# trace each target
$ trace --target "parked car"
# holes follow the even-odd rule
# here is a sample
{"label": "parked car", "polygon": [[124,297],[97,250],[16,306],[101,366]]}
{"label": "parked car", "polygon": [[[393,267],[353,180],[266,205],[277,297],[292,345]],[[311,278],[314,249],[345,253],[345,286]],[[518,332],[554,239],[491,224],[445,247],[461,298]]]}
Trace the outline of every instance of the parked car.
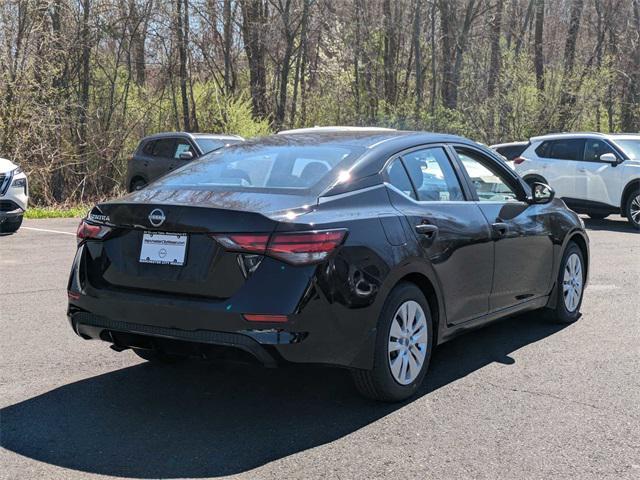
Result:
{"label": "parked car", "polygon": [[0,233],[14,233],[19,229],[22,223],[24,214],[27,208],[28,200],[28,184],[26,175],[22,169],[8,159],[0,158]]}
{"label": "parked car", "polygon": [[463,332],[515,313],[544,308],[557,322],[577,321],[589,265],[588,239],[579,216],[554,197],[553,189],[537,183],[532,190],[491,150],[458,136],[402,131],[335,130],[276,135],[236,144],[207,156],[123,198],[96,205],[78,227],[78,247],[68,284],[68,317],[75,332],[83,338],[107,340],[115,350],[131,349],[146,361],[173,362],[188,356],[215,357],[224,349],[242,350],[270,367],[283,362],[322,364],[350,368],[359,392],[377,400],[398,401],[413,395],[426,375],[433,348]]}
{"label": "parked car", "polygon": [[500,143],[502,144],[491,145],[490,148],[494,150],[503,156],[506,160],[510,162],[517,158],[521,156],[521,155],[529,145],[529,142],[525,141],[517,141],[519,142]]}
{"label": "parked car", "polygon": [[640,230],[640,134],[569,133],[571,134],[554,134],[531,138],[529,146],[515,162],[515,169],[528,183],[539,182],[549,184],[570,208],[579,213],[584,213],[596,219],[602,219],[611,214],[618,213],[627,218],[633,227]]}
{"label": "parked car", "polygon": [[194,159],[223,147],[243,141],[243,137],[232,135],[221,135],[180,132],[166,132],[149,136],[142,139],[128,164],[126,185],[129,192],[142,188],[152,181]]}

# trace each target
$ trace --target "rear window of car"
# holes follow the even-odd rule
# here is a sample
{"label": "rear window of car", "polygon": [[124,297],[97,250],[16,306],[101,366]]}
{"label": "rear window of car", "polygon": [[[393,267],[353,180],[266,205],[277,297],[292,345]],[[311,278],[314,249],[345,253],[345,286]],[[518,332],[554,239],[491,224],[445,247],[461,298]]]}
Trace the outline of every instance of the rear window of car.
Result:
{"label": "rear window of car", "polygon": [[563,160],[582,160],[585,142],[585,139],[561,139],[557,140],[546,141],[536,148],[536,153],[539,157]]}
{"label": "rear window of car", "polygon": [[162,178],[156,185],[162,186],[235,187],[243,189],[268,189],[296,191],[310,189],[324,183],[328,184],[333,180],[337,180],[342,172],[347,170],[365,150],[361,147],[337,145],[261,145],[253,143],[249,144],[243,143],[213,152]]}
{"label": "rear window of car", "polygon": [[204,154],[209,153],[222,147],[240,142],[242,140],[236,139],[225,139],[203,138],[196,138],[195,140],[201,150]]}
{"label": "rear window of car", "polygon": [[512,145],[500,147],[496,148],[496,151],[506,158],[508,160],[512,160],[521,155],[527,148],[529,144],[524,144],[522,145]]}

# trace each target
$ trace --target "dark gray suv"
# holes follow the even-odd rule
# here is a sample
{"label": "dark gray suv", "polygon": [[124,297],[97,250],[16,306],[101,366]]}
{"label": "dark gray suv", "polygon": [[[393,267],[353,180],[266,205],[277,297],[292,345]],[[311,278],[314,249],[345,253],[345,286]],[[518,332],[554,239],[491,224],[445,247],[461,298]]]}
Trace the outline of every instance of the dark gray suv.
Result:
{"label": "dark gray suv", "polygon": [[138,190],[150,182],[200,156],[228,145],[244,141],[243,137],[232,135],[222,135],[180,132],[168,132],[151,135],[142,139],[128,164],[126,184],[128,191]]}

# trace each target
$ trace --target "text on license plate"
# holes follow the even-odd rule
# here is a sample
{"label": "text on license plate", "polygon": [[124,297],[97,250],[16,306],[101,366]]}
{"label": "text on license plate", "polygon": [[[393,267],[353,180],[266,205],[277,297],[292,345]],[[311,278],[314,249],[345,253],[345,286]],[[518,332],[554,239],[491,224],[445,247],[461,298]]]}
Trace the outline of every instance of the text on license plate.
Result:
{"label": "text on license plate", "polygon": [[147,263],[173,265],[184,265],[188,235],[184,234],[161,233],[155,232],[144,232],[143,237],[139,261],[142,263]]}

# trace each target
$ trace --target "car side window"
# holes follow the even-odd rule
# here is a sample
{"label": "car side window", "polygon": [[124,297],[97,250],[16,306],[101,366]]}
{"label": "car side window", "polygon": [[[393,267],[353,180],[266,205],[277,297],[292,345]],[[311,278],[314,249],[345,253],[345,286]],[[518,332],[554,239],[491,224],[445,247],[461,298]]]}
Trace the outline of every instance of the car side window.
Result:
{"label": "car side window", "polygon": [[155,146],[156,141],[148,141],[143,147],[142,152],[146,155],[152,156],[153,154],[153,150]]}
{"label": "car side window", "polygon": [[582,160],[585,141],[584,139],[560,139],[556,140],[550,141],[545,153],[544,157],[553,159],[564,160]]}
{"label": "car side window", "polygon": [[195,158],[195,151],[194,151],[192,146],[188,141],[184,140],[177,140],[176,144],[176,148],[173,157],[177,159],[180,158],[180,154],[184,153],[185,152],[191,152],[194,156]]}
{"label": "car side window", "polygon": [[597,139],[588,139],[585,141],[584,158],[585,161],[600,161],[600,156],[606,153],[612,153],[618,157],[616,153],[605,141]]}
{"label": "car side window", "polygon": [[170,158],[174,157],[176,141],[172,138],[165,138],[156,140],[152,155],[155,157]]}
{"label": "car side window", "polygon": [[413,151],[402,156],[403,161],[417,194],[418,200],[423,201],[459,201],[464,199],[461,187],[450,160],[442,147],[434,147]]}
{"label": "car side window", "polygon": [[518,201],[516,191],[510,185],[505,175],[496,168],[490,164],[488,160],[483,160],[480,155],[456,148],[456,151],[467,173],[471,180],[479,201],[503,202],[506,201]]}
{"label": "car side window", "polygon": [[416,196],[413,187],[406,171],[400,159],[395,159],[387,168],[387,174],[389,181],[389,183],[402,192],[415,200]]}

